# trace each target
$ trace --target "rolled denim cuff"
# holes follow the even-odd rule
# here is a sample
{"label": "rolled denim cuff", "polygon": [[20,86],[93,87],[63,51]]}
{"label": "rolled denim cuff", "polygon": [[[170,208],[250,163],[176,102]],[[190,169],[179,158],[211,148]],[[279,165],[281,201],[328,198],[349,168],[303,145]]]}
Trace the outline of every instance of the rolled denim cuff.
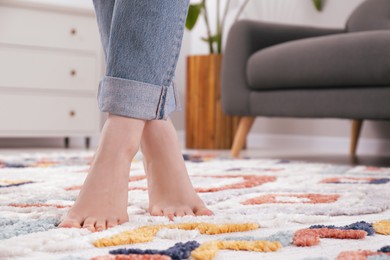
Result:
{"label": "rolled denim cuff", "polygon": [[176,110],[180,110],[179,98],[173,82],[173,80],[170,86],[161,86],[115,77],[105,76],[100,82],[97,96],[99,109],[103,112],[107,112],[122,116],[146,120],[155,120],[166,119],[170,113]]}

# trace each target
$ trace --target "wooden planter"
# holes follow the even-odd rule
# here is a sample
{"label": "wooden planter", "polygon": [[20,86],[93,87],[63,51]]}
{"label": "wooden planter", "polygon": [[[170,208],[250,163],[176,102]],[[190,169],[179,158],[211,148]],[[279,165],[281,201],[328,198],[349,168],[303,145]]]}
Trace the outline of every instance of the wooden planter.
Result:
{"label": "wooden planter", "polygon": [[197,149],[230,149],[232,145],[235,132],[236,132],[239,118],[225,115],[222,111],[221,103],[220,84],[221,67],[222,55],[198,55],[187,57],[187,78],[186,101],[186,148]]}

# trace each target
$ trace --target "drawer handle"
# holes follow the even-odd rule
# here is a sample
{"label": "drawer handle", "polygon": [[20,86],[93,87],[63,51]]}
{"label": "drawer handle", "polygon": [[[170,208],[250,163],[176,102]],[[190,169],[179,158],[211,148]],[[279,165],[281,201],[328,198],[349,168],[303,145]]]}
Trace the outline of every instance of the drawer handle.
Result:
{"label": "drawer handle", "polygon": [[74,117],[76,114],[77,113],[73,110],[72,109],[69,113],[70,117]]}
{"label": "drawer handle", "polygon": [[70,74],[72,77],[76,76],[77,72],[76,70],[72,69],[70,72]]}
{"label": "drawer handle", "polygon": [[71,36],[72,35],[76,35],[77,34],[77,30],[74,28],[73,27],[70,31]]}

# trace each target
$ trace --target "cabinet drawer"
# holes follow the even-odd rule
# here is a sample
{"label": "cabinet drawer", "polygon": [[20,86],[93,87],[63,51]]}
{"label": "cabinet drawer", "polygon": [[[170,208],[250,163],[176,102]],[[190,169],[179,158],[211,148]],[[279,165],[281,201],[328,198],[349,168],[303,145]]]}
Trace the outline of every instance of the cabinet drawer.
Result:
{"label": "cabinet drawer", "polygon": [[97,51],[100,47],[99,42],[99,36],[96,22],[94,16],[88,16],[74,15],[62,13],[23,8],[8,7],[0,5],[0,42],[4,43],[46,47],[63,48],[79,50]]}
{"label": "cabinet drawer", "polygon": [[5,87],[15,87],[45,89],[78,90],[88,90],[94,93],[97,88],[97,57],[93,55],[80,54],[69,52],[64,52],[49,50],[20,48],[9,46],[4,46],[0,44],[0,86]]}
{"label": "cabinet drawer", "polygon": [[32,134],[38,132],[48,133],[52,132],[59,133],[65,133],[98,132],[98,117],[99,115],[95,98],[91,97],[76,97],[45,95],[0,93],[0,133],[5,132],[17,134],[21,133]]}

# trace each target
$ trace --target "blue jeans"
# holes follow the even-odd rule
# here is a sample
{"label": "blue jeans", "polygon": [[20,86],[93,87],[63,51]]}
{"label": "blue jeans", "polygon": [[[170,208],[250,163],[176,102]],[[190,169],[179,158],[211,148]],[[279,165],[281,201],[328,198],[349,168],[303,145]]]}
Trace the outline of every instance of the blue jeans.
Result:
{"label": "blue jeans", "polygon": [[93,0],[106,62],[106,73],[100,82],[97,96],[99,109],[103,112],[107,112],[127,117],[150,120],[166,119],[170,113],[180,109],[178,93],[174,84],[175,70],[181,46],[189,0]]}

